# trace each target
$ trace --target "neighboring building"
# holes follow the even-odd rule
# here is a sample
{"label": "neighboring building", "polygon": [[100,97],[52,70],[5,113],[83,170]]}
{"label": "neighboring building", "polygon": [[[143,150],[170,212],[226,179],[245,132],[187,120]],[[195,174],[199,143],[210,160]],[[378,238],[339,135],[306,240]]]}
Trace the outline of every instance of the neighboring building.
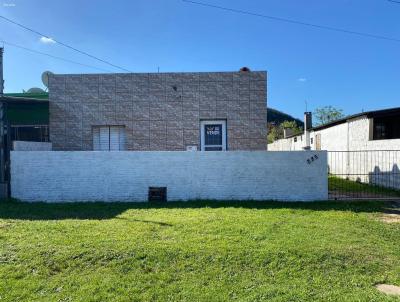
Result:
{"label": "neighboring building", "polygon": [[[337,177],[344,178],[355,181],[375,184],[381,186],[400,189],[400,108],[389,109],[365,112],[349,116],[339,120],[323,125],[311,128],[308,132],[300,135],[289,136],[285,138],[268,145],[268,150],[273,151],[286,151],[303,150],[309,145],[311,150],[328,150],[328,165],[329,173]],[[309,140],[306,139],[308,134]]]}
{"label": "neighboring building", "polygon": [[47,98],[47,94],[43,95],[35,95],[23,93],[18,93],[14,94],[6,94],[0,95],[0,184],[0,198],[9,197],[10,190],[9,185],[10,176],[9,172],[10,162],[10,151],[16,141],[23,141],[27,144],[34,142],[48,142],[49,138],[48,126],[49,120],[49,106]]}
{"label": "neighboring building", "polygon": [[[309,133],[310,137],[309,145],[312,150],[345,151],[380,150],[400,150],[400,108],[393,108],[382,110],[364,112],[346,117],[330,123],[311,128]],[[273,151],[286,151],[303,150],[307,144],[307,140],[304,133],[299,135],[293,135],[276,141],[268,145],[268,150]]]}
{"label": "neighboring building", "polygon": [[5,123],[10,125],[10,137],[11,141],[22,141],[45,142],[49,142],[49,112],[48,93],[7,93],[1,98],[1,102],[6,105]]}
{"label": "neighboring building", "polygon": [[201,150],[210,151],[233,150],[267,150],[267,142],[266,71],[241,71],[237,72],[163,73],[94,74],[49,75],[50,137],[54,150]]}

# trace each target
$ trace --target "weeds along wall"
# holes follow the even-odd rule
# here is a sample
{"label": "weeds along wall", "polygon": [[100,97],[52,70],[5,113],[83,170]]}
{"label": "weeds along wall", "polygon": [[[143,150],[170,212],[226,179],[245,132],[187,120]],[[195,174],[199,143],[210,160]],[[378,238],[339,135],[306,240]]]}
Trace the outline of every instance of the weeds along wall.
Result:
{"label": "weeds along wall", "polygon": [[11,156],[11,197],[26,201],[66,202],[83,201],[130,201],[134,202],[147,201],[149,187],[167,187],[168,200],[214,199],[219,200],[268,200],[303,201],[324,200],[328,199],[327,168],[327,156],[325,151],[275,152],[251,151],[223,152],[177,152],[159,151],[139,152],[53,151],[12,151]]}

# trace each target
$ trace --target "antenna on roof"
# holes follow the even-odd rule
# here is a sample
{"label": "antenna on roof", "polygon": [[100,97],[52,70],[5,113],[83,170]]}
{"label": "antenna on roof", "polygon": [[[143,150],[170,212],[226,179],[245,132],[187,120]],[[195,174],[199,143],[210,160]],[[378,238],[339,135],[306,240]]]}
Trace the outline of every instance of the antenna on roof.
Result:
{"label": "antenna on roof", "polygon": [[49,80],[49,75],[52,75],[53,73],[49,71],[45,71],[42,73],[41,80],[42,78],[42,82],[46,88],[46,92],[48,90]]}
{"label": "antenna on roof", "polygon": [[305,112],[308,112],[308,104],[307,100],[303,101],[305,102]]}

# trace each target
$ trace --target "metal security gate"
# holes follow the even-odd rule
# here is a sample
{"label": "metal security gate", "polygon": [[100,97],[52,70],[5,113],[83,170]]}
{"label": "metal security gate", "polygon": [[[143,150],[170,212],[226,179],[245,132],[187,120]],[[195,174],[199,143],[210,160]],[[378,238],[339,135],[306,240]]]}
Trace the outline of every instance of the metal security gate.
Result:
{"label": "metal security gate", "polygon": [[328,151],[328,168],[329,198],[334,200],[347,199],[381,199],[400,200],[400,150],[369,150],[367,151]]}

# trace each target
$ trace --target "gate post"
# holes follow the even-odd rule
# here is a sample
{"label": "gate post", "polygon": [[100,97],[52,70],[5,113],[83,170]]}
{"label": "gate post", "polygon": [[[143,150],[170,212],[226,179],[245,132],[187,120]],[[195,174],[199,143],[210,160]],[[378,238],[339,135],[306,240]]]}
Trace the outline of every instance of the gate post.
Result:
{"label": "gate post", "polygon": [[4,101],[0,99],[0,199],[8,199],[8,189],[7,166],[7,152],[8,144],[6,143],[6,139],[7,133],[5,133],[6,121],[6,105]]}

